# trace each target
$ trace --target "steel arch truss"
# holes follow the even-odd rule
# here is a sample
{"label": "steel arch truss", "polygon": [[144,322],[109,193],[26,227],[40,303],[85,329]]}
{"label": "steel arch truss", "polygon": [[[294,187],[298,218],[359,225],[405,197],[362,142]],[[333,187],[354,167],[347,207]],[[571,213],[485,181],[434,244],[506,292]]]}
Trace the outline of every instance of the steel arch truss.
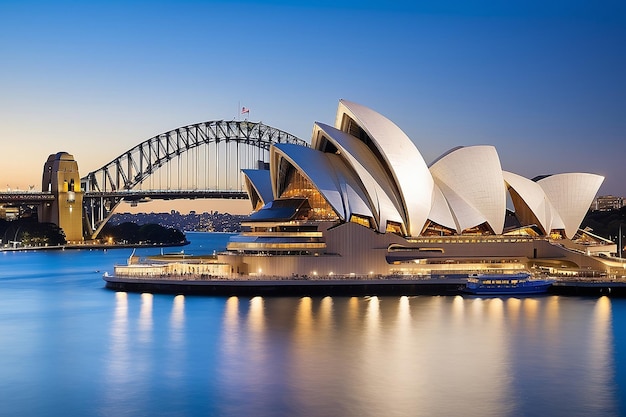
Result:
{"label": "steel arch truss", "polygon": [[[204,145],[214,144],[216,149],[223,143],[235,143],[267,152],[273,143],[292,143],[308,146],[306,142],[293,135],[275,128],[259,123],[244,121],[208,121],[182,127],[157,135],[133,147],[99,169],[89,173],[81,179],[82,187],[85,192],[102,193],[128,191],[142,183],[160,168],[187,151]],[[254,166],[243,166],[239,168],[254,168]]]}

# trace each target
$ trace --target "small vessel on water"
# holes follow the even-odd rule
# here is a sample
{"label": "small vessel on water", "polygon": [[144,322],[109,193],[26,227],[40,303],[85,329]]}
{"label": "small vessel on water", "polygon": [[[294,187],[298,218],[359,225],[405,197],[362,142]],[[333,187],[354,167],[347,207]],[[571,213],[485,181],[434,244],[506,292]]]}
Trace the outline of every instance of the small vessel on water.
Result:
{"label": "small vessel on water", "polygon": [[513,274],[475,274],[468,277],[464,292],[476,295],[515,295],[536,294],[545,293],[556,280],[550,279],[535,278],[529,273],[524,272]]}

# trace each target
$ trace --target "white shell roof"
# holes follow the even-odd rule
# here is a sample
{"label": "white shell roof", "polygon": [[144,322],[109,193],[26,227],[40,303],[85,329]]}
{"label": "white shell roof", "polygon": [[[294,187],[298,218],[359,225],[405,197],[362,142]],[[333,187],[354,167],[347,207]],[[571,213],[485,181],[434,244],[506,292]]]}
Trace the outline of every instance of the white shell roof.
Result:
{"label": "white shell roof", "polygon": [[431,210],[434,181],[422,156],[416,146],[402,130],[387,118],[367,107],[344,100],[340,100],[337,112],[335,127],[340,129],[345,114],[355,121],[368,135],[384,160],[380,161],[391,175],[396,187],[398,200],[402,202],[403,214],[409,235],[419,236]]}
{"label": "white shell roof", "polygon": [[363,186],[358,177],[345,163],[343,159],[339,155],[333,154],[326,154],[332,165],[338,178],[346,214],[346,219],[349,220],[352,214],[356,214],[374,219],[374,215],[371,209],[368,199],[367,194],[363,188]]}
{"label": "white shell roof", "polygon": [[480,145],[457,148],[444,155],[431,165],[430,170],[434,179],[448,202],[457,221],[459,231],[476,226],[486,221],[496,234],[501,234],[503,230],[506,212],[506,191],[502,175],[500,160],[494,147],[489,145]]}
{"label": "white shell roof", "polygon": [[506,183],[518,193],[525,203],[535,216],[545,231],[549,233],[552,228],[553,218],[555,211],[540,185],[531,180],[508,171],[503,171],[503,176]]}
{"label": "white shell roof", "polygon": [[[537,181],[560,216],[567,237],[572,238],[577,231],[597,192],[605,178],[599,175],[586,173],[564,173],[546,177]],[[552,229],[559,228],[557,225],[553,224]]]}
{"label": "white shell roof", "polygon": [[[250,185],[254,189],[252,190],[248,190],[248,194],[252,194],[251,191],[254,191],[261,201],[263,206],[273,200],[272,184],[269,170],[264,170],[244,169],[242,172],[247,180],[246,182],[246,186]],[[256,203],[251,196],[252,203],[254,208]]]}
{"label": "white shell roof", "polygon": [[393,190],[389,177],[378,160],[372,152],[362,141],[347,133],[321,123],[315,123],[312,140],[312,147],[318,149],[321,145],[323,136],[338,149],[339,155],[347,165],[351,167],[360,179],[366,192],[370,207],[370,212],[374,213],[374,219],[381,233],[385,232],[387,221],[402,223],[401,208],[400,204],[393,193],[388,193],[384,190]]}
{"label": "white shell roof", "polygon": [[[256,170],[245,170],[246,182],[251,197],[261,199],[265,205],[279,195],[279,187],[284,185],[283,161],[288,162],[315,186],[341,219],[348,221],[353,213],[373,218],[379,232],[385,233],[387,222],[391,221],[403,224],[408,234],[418,236],[429,219],[443,226],[455,229],[458,233],[486,222],[496,234],[502,234],[506,212],[506,183],[523,201],[520,216],[538,221],[545,231],[563,229],[567,237],[573,237],[604,179],[601,175],[581,173],[556,174],[533,181],[510,172],[503,172],[497,152],[493,146],[482,145],[456,148],[445,154],[428,167],[412,141],[390,120],[368,108],[352,102],[340,100],[334,127],[319,123],[314,124],[312,140],[313,148],[290,144],[274,144],[270,150],[270,171]],[[346,116],[353,120],[371,139],[355,137],[342,125]]]}
{"label": "white shell roof", "polygon": [[435,184],[433,192],[433,202],[430,214],[429,215],[429,219],[435,222],[440,225],[456,230],[459,227],[456,223],[453,215],[447,201],[438,185]]}
{"label": "white shell roof", "polygon": [[441,191],[450,208],[456,227],[457,233],[461,234],[464,230],[487,222],[486,217],[470,204],[467,201],[464,197],[455,190],[451,188],[445,183],[435,179],[435,183]]}
{"label": "white shell roof", "polygon": [[344,220],[349,220],[351,214],[355,213],[374,218],[369,208],[366,197],[355,174],[345,165],[340,157],[336,155],[324,153],[314,149],[293,144],[275,144],[270,148],[271,173],[274,195],[278,196],[282,190],[278,189],[283,180],[279,176],[278,168],[280,164],[280,160],[284,158],[312,183],[332,207],[340,218]]}

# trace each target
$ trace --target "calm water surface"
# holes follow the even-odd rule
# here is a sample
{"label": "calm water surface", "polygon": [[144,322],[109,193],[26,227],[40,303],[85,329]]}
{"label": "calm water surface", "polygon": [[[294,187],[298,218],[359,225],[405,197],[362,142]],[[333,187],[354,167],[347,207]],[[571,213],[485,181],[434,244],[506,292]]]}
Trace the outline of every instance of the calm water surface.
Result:
{"label": "calm water surface", "polygon": [[[626,338],[624,334],[626,300],[551,296],[527,298],[419,297],[357,297],[291,298],[175,296],[115,292],[105,289],[100,275],[131,255],[128,249],[113,250],[0,253],[0,416],[415,416],[618,416],[626,414]],[[192,244],[184,248],[187,253],[207,253],[224,246],[228,235],[189,233]],[[159,250],[141,249],[140,254],[156,254]]]}

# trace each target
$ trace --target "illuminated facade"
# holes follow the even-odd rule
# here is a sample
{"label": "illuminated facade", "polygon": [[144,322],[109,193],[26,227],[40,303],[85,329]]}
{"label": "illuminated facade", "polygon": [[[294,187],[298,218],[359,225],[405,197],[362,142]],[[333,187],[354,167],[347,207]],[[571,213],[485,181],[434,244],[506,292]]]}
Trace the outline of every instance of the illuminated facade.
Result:
{"label": "illuminated facade", "polygon": [[[245,232],[232,238],[221,259],[233,266],[233,273],[243,276],[374,276],[396,274],[472,273],[488,270],[514,270],[540,268],[554,272],[578,274],[584,271],[606,271],[607,267],[598,253],[611,253],[615,246],[577,230],[603,180],[600,175],[581,173],[558,174],[531,180],[503,170],[494,146],[471,146],[452,149],[428,166],[409,137],[387,118],[362,105],[340,100],[334,127],[320,123],[315,123],[310,147],[291,144],[276,144],[270,149],[270,170],[245,170],[244,176],[254,211],[244,224]],[[507,209],[507,199],[513,204],[514,212]]]}

